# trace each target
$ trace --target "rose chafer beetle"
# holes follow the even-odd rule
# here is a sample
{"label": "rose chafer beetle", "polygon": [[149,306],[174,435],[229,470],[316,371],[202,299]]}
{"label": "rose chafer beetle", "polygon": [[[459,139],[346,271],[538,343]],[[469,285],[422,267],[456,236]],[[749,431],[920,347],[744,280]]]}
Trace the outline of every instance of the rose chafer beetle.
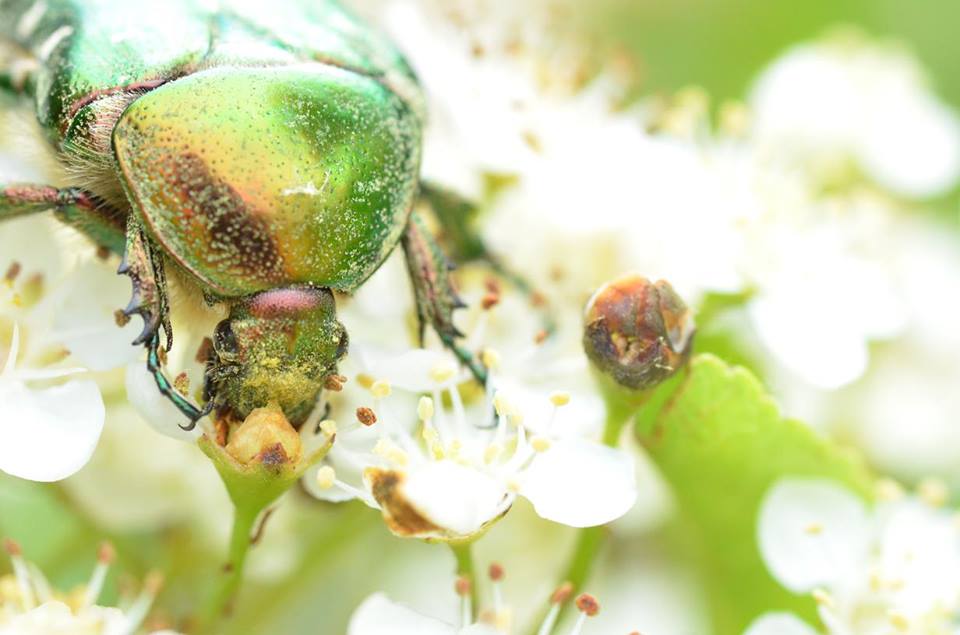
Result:
{"label": "rose chafer beetle", "polygon": [[[71,188],[23,183],[0,185],[0,220],[52,210],[57,218],[123,258],[120,270],[133,280],[133,297],[124,314],[141,314],[145,328],[134,344],[147,346],[147,364],[159,388],[190,420],[189,427],[214,409],[243,418],[253,409],[275,401],[294,424],[305,419],[347,348],[347,334],[336,318],[334,291],[351,293],[372,275],[399,243],[404,248],[422,327],[430,323],[445,344],[483,381],[484,370],[458,343],[451,315],[461,304],[449,280],[447,261],[413,210],[418,195],[423,101],[414,73],[393,46],[331,0],[117,2],[113,0],[0,0],[0,40],[16,54],[0,74],[0,86],[34,101],[37,118],[73,181]],[[208,302],[225,304],[230,315],[217,326],[204,383],[205,404],[199,407],[172,388],[161,368],[161,349],[172,345],[166,274],[171,271],[201,290]]]}

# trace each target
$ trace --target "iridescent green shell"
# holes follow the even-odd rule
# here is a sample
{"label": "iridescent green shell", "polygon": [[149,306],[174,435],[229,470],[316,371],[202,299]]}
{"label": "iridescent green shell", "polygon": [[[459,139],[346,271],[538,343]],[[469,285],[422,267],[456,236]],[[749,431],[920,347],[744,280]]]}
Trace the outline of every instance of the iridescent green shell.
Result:
{"label": "iridescent green shell", "polygon": [[300,282],[349,290],[366,280],[396,244],[413,203],[419,166],[423,102],[413,73],[393,46],[331,0],[172,0],[149,4],[111,0],[4,0],[0,5],[0,34],[13,39],[42,59],[35,85],[37,116],[68,162],[91,163],[90,157],[109,156],[111,140],[118,158],[104,169],[115,184],[94,192],[112,201],[110,188],[128,197],[156,243],[215,296],[233,297]]}

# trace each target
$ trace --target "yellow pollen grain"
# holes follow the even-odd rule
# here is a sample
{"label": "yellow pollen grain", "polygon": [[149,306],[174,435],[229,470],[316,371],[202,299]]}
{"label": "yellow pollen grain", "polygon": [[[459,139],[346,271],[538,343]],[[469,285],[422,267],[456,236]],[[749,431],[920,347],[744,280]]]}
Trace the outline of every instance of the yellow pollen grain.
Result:
{"label": "yellow pollen grain", "polygon": [[358,384],[363,387],[367,389],[371,389],[375,382],[375,379],[371,376],[365,373],[359,373],[356,378]]}
{"label": "yellow pollen grain", "polygon": [[319,425],[320,429],[322,433],[329,437],[332,437],[336,435],[338,429],[337,424],[334,420],[329,419],[322,421]]}
{"label": "yellow pollen grain", "polygon": [[417,408],[417,413],[420,421],[429,421],[434,415],[434,404],[432,398],[424,396],[420,398]]}
{"label": "yellow pollen grain", "polygon": [[536,452],[544,452],[549,449],[551,445],[550,440],[544,437],[538,437],[534,437],[531,441],[531,445]]}
{"label": "yellow pollen grain", "polygon": [[810,524],[804,528],[804,532],[810,535],[819,535],[823,533],[824,528],[822,524],[815,522]]}
{"label": "yellow pollen grain", "polygon": [[499,353],[492,349],[484,349],[480,356],[481,361],[485,367],[491,370],[495,370],[500,367],[501,357]]}
{"label": "yellow pollen grain", "polygon": [[826,590],[817,588],[812,592],[812,596],[818,605],[828,608],[833,608],[835,605],[833,598]]}
{"label": "yellow pollen grain", "polygon": [[326,490],[330,489],[335,485],[336,475],[334,468],[325,464],[319,468],[316,477],[316,483],[322,490]]}
{"label": "yellow pollen grain", "polygon": [[888,618],[892,626],[898,630],[904,632],[908,630],[910,626],[909,618],[904,614],[900,612],[892,610],[888,612]]}
{"label": "yellow pollen grain", "polygon": [[430,371],[429,375],[432,380],[437,383],[445,383],[454,377],[456,370],[452,365],[446,362],[442,362],[433,367]]}
{"label": "yellow pollen grain", "polygon": [[554,391],[550,396],[550,400],[555,406],[560,407],[567,405],[570,402],[571,398],[569,393],[564,391]]}
{"label": "yellow pollen grain", "polygon": [[389,382],[385,380],[377,380],[369,388],[373,396],[377,399],[383,399],[389,396],[392,390]]}

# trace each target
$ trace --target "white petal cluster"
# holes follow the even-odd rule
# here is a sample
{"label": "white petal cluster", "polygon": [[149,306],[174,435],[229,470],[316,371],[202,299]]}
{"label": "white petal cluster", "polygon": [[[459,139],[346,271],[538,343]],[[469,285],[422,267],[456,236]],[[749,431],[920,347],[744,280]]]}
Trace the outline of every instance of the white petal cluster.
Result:
{"label": "white petal cluster", "polygon": [[[17,544],[8,540],[5,545],[12,562],[14,573],[0,579],[0,635],[136,635],[148,632],[141,627],[159,590],[159,578],[154,575],[145,582],[141,591],[125,608],[107,607],[96,604],[101,593],[113,552],[109,546],[101,547],[97,563],[87,583],[76,588],[67,595],[53,589],[40,570],[24,559]],[[151,630],[149,635],[179,635],[171,630]]]}
{"label": "white petal cluster", "polygon": [[[797,593],[812,593],[818,604],[820,617],[828,635],[879,635],[892,632],[920,635],[933,633],[954,634],[960,611],[960,533],[954,512],[943,507],[947,490],[933,480],[921,487],[920,496],[906,496],[893,484],[886,481],[881,489],[882,500],[871,510],[862,499],[831,481],[814,479],[786,479],[777,483],[766,496],[757,524],[760,550],[771,574],[786,588]],[[791,615],[777,614],[762,617],[748,631],[749,635],[802,634],[817,632]]]}
{"label": "white petal cluster", "polygon": [[[358,396],[368,425],[357,422],[345,427],[326,420],[319,428],[336,431],[336,442],[324,462],[306,474],[306,487],[318,497],[333,501],[358,498],[383,511],[389,526],[396,534],[459,540],[474,535],[505,513],[519,495],[529,499],[541,517],[575,527],[605,524],[627,513],[637,498],[634,471],[631,455],[585,437],[580,426],[568,417],[578,412],[565,393],[546,394],[515,387],[510,391],[492,370],[485,393],[466,403],[460,390],[464,377],[449,353],[431,350],[416,350],[396,356],[354,350],[354,360],[366,357],[363,370],[350,379],[363,387]],[[538,412],[545,413],[536,419],[528,415]]]}

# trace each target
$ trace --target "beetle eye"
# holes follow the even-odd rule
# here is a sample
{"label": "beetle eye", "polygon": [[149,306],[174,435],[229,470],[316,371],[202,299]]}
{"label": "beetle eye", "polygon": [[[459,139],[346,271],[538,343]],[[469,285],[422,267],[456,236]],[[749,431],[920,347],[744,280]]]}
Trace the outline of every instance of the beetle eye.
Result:
{"label": "beetle eye", "polygon": [[214,335],[214,342],[217,353],[221,355],[231,356],[236,354],[238,350],[236,338],[231,325],[230,320],[224,320],[217,324]]}

